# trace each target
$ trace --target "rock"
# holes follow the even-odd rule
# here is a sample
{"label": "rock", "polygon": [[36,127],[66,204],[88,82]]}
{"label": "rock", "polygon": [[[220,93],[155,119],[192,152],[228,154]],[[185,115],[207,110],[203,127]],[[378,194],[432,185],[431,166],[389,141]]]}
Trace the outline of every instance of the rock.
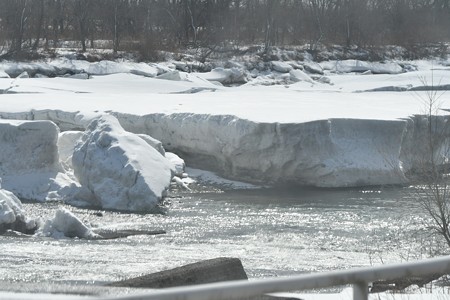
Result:
{"label": "rock", "polygon": [[156,210],[158,204],[166,194],[172,178],[171,165],[168,160],[139,136],[125,131],[119,123],[117,119],[109,115],[104,115],[90,123],[82,139],[75,149],[72,160],[75,175],[83,187],[88,188],[94,197],[89,199],[91,205],[97,206],[106,209],[135,212],[150,212]]}
{"label": "rock", "polygon": [[243,280],[248,279],[241,262],[238,258],[233,258],[222,257],[206,260],[173,269],[159,272],[138,277],[109,284],[109,286],[120,287],[149,288],[165,288],[179,286],[193,285],[234,280]]}
{"label": "rock", "polygon": [[95,229],[94,232],[99,236],[95,239],[111,239],[124,238],[129,236],[144,235],[155,235],[166,234],[166,231],[162,230],[115,230],[99,229]]}

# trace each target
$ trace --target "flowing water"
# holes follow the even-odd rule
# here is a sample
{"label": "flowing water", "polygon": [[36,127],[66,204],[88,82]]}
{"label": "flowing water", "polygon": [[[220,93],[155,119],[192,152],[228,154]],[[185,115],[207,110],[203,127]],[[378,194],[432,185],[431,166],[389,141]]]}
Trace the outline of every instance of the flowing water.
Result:
{"label": "flowing water", "polygon": [[[95,210],[67,207],[84,221],[95,227],[106,227],[120,229],[164,229],[166,234],[150,236],[141,235],[111,240],[56,239],[41,237],[24,238],[10,237],[0,237],[0,281],[76,283],[107,282],[171,268],[204,259],[225,256],[240,258],[250,278],[297,274],[307,272],[349,268],[419,258],[428,254],[426,241],[422,240],[423,218],[419,205],[409,195],[408,188],[395,188],[341,189],[332,190],[314,189],[270,189],[222,190],[214,188],[199,189],[195,192],[175,192],[167,203],[167,213],[158,215],[147,215],[105,212],[99,215]],[[51,218],[55,210],[63,204],[55,203],[37,204],[27,203],[24,208],[31,217]]]}

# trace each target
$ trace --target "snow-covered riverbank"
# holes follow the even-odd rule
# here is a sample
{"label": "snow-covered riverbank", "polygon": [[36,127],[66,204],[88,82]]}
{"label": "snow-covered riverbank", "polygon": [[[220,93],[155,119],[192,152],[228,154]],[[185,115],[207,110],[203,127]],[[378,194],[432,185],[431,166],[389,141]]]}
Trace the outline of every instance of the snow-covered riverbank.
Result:
{"label": "snow-covered riverbank", "polygon": [[[63,130],[84,130],[92,119],[104,113],[115,115],[125,130],[135,133],[147,134],[161,141],[165,148],[179,154],[192,166],[215,171],[228,178],[258,183],[306,185],[325,187],[338,187],[406,183],[405,172],[414,166],[423,144],[420,139],[426,126],[421,118],[413,115],[424,113],[426,92],[411,91],[432,82],[444,86],[448,83],[449,67],[430,62],[415,62],[416,71],[398,74],[375,75],[355,73],[340,74],[333,70],[326,71],[329,83],[305,80],[287,85],[266,86],[251,84],[226,88],[205,79],[203,73],[185,73],[177,71],[178,77],[167,80],[134,75],[130,66],[117,64],[102,64],[106,73],[123,73],[93,77],[87,80],[68,78],[35,78],[1,79],[0,85],[10,93],[1,95],[0,117],[9,119],[52,120]],[[450,107],[450,95],[444,92],[440,99],[441,108]],[[348,66],[361,66],[356,62],[346,62],[347,71],[355,71]],[[278,76],[284,73],[273,71]],[[287,63],[286,68],[293,68]]]}

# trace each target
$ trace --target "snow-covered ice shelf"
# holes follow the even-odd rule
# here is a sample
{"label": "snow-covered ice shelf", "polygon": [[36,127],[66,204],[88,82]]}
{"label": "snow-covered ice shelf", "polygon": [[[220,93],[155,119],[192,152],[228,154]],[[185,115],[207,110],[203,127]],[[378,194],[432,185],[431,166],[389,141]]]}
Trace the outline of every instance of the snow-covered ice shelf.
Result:
{"label": "snow-covered ice shelf", "polygon": [[[440,84],[447,84],[450,67],[444,67],[431,71],[431,66],[424,67],[418,72],[382,75],[331,74],[329,78],[334,85],[303,80],[295,84],[274,86],[246,85],[229,88],[218,86],[193,73],[180,73],[174,81],[127,74],[115,74],[83,80],[68,78],[32,78],[0,79],[0,88],[9,88],[16,93],[0,95],[0,117],[7,119],[52,120],[62,130],[84,130],[92,119],[106,113],[115,116],[125,130],[133,133],[146,134],[161,141],[165,148],[182,156],[188,165],[216,172],[228,178],[257,183],[307,185],[326,187],[339,187],[403,183],[407,181],[404,173],[413,167],[423,148],[420,138],[425,127],[423,118],[416,116],[424,112],[425,92],[363,92],[389,86],[421,86],[424,80],[429,82],[438,77]],[[450,94],[444,92],[440,99],[441,108],[450,108]],[[442,123],[446,123],[446,117],[442,115]]]}

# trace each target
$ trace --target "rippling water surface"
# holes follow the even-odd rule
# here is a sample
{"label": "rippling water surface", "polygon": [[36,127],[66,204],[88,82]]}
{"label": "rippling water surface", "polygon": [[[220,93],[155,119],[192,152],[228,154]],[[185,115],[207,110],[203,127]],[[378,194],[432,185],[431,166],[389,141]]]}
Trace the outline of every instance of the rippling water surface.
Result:
{"label": "rippling water surface", "polygon": [[[117,280],[170,268],[208,258],[223,256],[240,257],[250,278],[280,276],[315,271],[338,269],[412,259],[426,255],[426,244],[421,237],[423,219],[418,204],[409,197],[408,189],[400,188],[354,189],[335,190],[301,189],[290,190],[276,189],[265,189],[218,191],[214,189],[201,192],[175,194],[169,201],[166,215],[145,215],[104,212],[102,216],[96,216],[96,211],[71,207],[67,207],[91,226],[124,229],[164,229],[168,234],[152,236],[136,236],[112,240],[92,241],[76,239],[26,238],[0,237],[0,265],[2,269],[0,280],[38,282],[46,281],[69,282],[103,282]],[[50,218],[61,203],[24,204],[29,215]]]}

